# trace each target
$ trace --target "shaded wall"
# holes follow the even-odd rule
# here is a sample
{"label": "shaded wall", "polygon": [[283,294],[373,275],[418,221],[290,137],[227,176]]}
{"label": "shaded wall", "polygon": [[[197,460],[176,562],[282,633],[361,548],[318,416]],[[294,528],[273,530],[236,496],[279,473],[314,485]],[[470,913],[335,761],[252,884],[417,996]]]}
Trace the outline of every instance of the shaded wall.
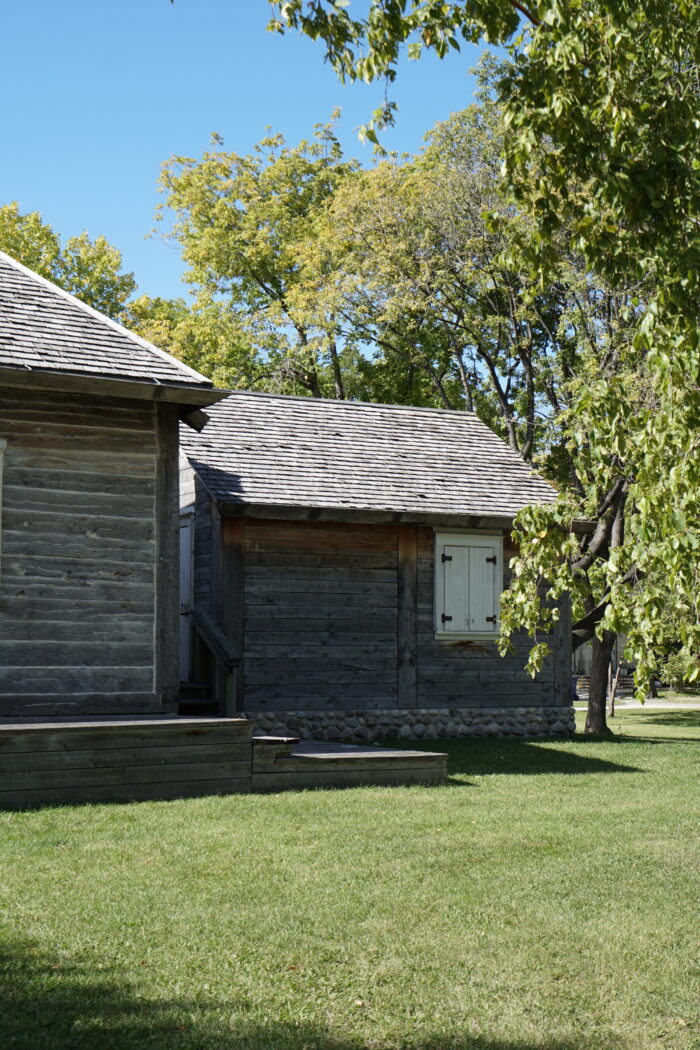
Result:
{"label": "shaded wall", "polygon": [[176,407],[80,394],[8,388],[0,393],[0,436],[7,438],[3,491],[0,578],[0,715],[99,714],[155,710],[177,690],[177,570]]}

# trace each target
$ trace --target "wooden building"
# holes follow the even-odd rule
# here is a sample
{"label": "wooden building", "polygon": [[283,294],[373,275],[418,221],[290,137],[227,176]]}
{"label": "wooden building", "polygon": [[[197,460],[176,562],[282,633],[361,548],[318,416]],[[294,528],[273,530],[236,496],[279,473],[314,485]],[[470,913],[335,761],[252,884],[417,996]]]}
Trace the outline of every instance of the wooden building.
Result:
{"label": "wooden building", "polygon": [[178,691],[177,472],[178,420],[197,426],[205,420],[200,409],[222,396],[209,381],[0,252],[0,716],[43,718],[60,715],[108,715],[170,711]]}
{"label": "wooden building", "polygon": [[[554,491],[471,413],[234,392],[211,409],[209,425],[200,435],[183,428],[181,471],[182,675],[205,696],[214,688],[220,703],[252,720],[258,731],[339,740],[477,735],[560,735],[574,729],[570,695],[570,626],[567,608],[563,608],[549,661],[534,681],[523,672],[529,641],[519,638],[514,655],[501,659],[496,651],[499,594],[507,581],[512,517],[523,505],[554,500]],[[231,687],[237,659],[240,663],[235,698]]]}

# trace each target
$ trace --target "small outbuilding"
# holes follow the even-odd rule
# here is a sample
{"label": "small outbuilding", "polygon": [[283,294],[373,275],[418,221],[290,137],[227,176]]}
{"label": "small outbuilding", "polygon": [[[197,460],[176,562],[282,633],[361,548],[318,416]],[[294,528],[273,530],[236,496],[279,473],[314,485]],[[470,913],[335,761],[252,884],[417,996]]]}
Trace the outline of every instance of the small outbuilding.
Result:
{"label": "small outbuilding", "polygon": [[224,395],[210,381],[0,252],[0,718],[43,718],[59,716],[147,714],[173,710],[179,687],[177,532],[178,516],[178,421],[198,427],[205,420],[200,409]]}
{"label": "small outbuilding", "polygon": [[570,693],[570,616],[563,607],[547,663],[534,681],[524,671],[530,640],[518,637],[513,654],[501,659],[496,649],[500,593],[507,584],[513,517],[524,505],[554,501],[555,492],[472,413],[236,392],[212,407],[208,425],[201,434],[181,428],[181,673],[195,706],[215,694],[219,708],[249,718],[260,732],[345,741],[471,735],[550,736],[574,730]]}

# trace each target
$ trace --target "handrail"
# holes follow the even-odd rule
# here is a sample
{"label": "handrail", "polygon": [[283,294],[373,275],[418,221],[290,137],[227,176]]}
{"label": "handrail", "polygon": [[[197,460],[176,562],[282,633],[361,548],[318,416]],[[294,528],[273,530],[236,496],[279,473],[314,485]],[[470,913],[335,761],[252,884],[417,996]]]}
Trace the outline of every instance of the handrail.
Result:
{"label": "handrail", "polygon": [[196,629],[215,657],[220,663],[228,675],[241,664],[241,659],[236,649],[226,637],[205,609],[195,604],[189,611]]}

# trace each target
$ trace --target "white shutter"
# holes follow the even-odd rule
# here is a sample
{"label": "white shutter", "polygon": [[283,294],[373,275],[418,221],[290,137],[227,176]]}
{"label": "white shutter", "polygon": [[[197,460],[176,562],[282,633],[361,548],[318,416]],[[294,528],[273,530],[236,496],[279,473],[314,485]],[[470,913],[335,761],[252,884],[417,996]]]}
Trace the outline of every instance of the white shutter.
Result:
{"label": "white shutter", "polygon": [[445,545],[443,549],[442,562],[442,570],[444,582],[444,601],[443,605],[444,617],[442,629],[462,633],[469,630],[469,548],[465,546]]}
{"label": "white shutter", "polygon": [[494,546],[469,546],[469,563],[470,631],[483,633],[496,632],[496,611],[495,570],[497,563],[496,552]]}
{"label": "white shutter", "polygon": [[498,635],[498,609],[503,577],[502,554],[502,538],[491,534],[467,533],[443,533],[436,536],[435,595],[436,629],[439,633],[463,635]]}

